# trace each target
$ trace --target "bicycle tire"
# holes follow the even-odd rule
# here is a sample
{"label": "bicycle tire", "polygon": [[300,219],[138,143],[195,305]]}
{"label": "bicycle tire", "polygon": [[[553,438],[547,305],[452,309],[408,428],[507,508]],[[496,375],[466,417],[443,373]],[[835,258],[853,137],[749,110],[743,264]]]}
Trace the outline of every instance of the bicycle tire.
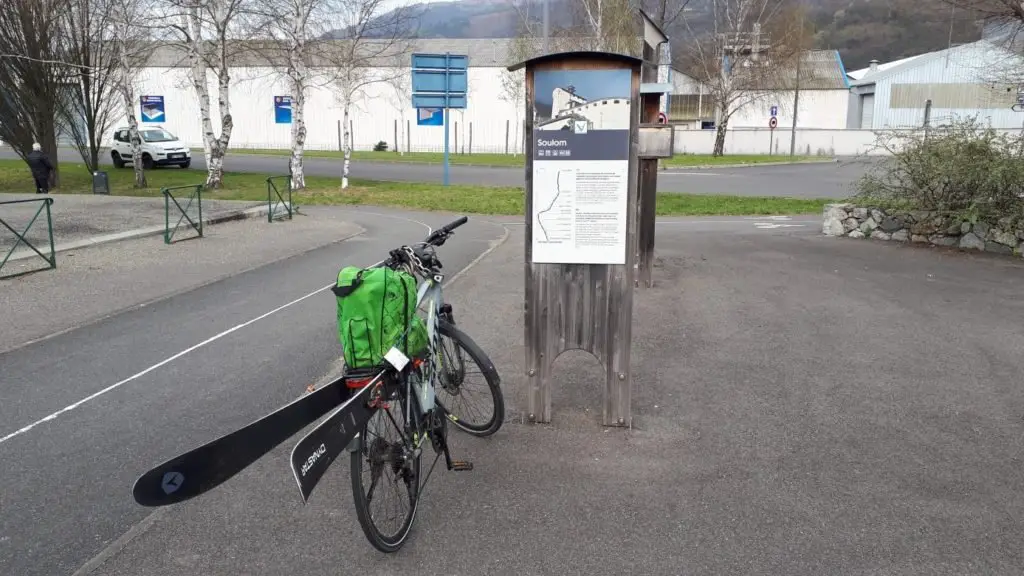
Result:
{"label": "bicycle tire", "polygon": [[[366,463],[364,451],[366,447],[367,431],[370,425],[369,421],[363,428],[357,440],[356,449],[351,452],[351,483],[357,518],[364,535],[373,547],[384,553],[392,553],[398,551],[407,540],[415,520],[419,502],[421,461],[420,454],[416,455],[413,467],[415,471],[415,489],[412,495],[410,508],[398,530],[394,535],[387,535],[382,532],[374,521],[370,509],[370,503],[364,490],[362,474]],[[397,404],[404,405],[404,394],[398,394],[398,398],[393,401]],[[400,430],[401,437],[405,443],[410,441],[405,432]],[[384,410],[380,409],[376,415],[383,414]]]}
{"label": "bicycle tire", "polygon": [[486,437],[492,435],[500,429],[504,422],[505,412],[503,394],[500,387],[500,378],[493,364],[487,355],[470,337],[446,320],[439,318],[438,323],[439,334],[452,340],[467,353],[472,361],[478,366],[486,381],[493,401],[494,410],[489,421],[483,424],[470,424],[465,419],[453,414],[449,408],[443,404],[439,396],[436,401],[442,408],[448,416],[449,421],[462,431],[478,437]]}

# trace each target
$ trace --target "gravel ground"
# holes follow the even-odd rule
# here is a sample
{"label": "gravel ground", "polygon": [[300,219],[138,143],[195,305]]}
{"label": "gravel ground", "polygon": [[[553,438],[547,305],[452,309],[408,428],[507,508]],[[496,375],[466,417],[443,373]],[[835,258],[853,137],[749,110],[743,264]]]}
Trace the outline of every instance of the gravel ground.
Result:
{"label": "gravel ground", "polygon": [[[165,245],[160,235],[57,253],[58,268],[0,281],[0,308],[4,321],[0,326],[0,352],[50,334],[69,329],[129,308],[237,274],[243,271],[344,239],[360,232],[361,228],[349,221],[355,215],[342,209],[309,207],[291,221],[267,222],[261,219],[227,222],[204,228],[205,237]],[[38,267],[34,259],[8,263],[12,273],[22,267]]]}
{"label": "gravel ground", "polygon": [[[91,237],[148,227],[165,225],[165,207],[163,198],[145,198],[93,195],[55,194],[50,196],[55,200],[50,208],[53,225],[54,243],[58,245]],[[0,218],[21,234],[41,205],[33,201],[32,203],[0,205]],[[263,204],[258,202],[202,200],[203,217],[241,210]],[[45,209],[29,230],[27,239],[43,253],[48,255],[49,243]],[[0,258],[17,242],[14,234],[5,227],[0,227]],[[0,193],[0,202],[25,199],[41,199],[42,195]],[[178,200],[183,209],[187,209],[190,218],[197,219],[197,204],[187,207],[187,197]],[[172,202],[172,226],[181,216]],[[183,230],[177,234],[184,237],[187,231]],[[18,254],[24,249],[23,245],[18,247]],[[187,221],[182,221],[183,225],[187,226]]]}
{"label": "gravel ground", "polygon": [[557,360],[552,424],[521,425],[516,417],[523,407],[522,228],[512,226],[513,236],[449,291],[460,325],[489,353],[500,371],[511,414],[504,428],[488,441],[455,436],[455,454],[477,464],[470,473],[434,473],[410,541],[400,553],[385,558],[367,545],[354,518],[346,461],[337,461],[307,506],[302,506],[286,466],[289,442],[235,479],[201,499],[155,513],[105,557],[93,574],[396,574],[414,571],[430,574],[1020,574],[1024,561],[1024,500],[1019,489],[1024,403],[1024,339],[1019,328],[1024,304],[1016,282],[1024,266],[1017,262],[902,246],[822,238],[817,231],[733,231],[727,234],[694,233],[682,227],[659,229],[655,288],[636,291],[633,358],[635,427],[629,431],[599,426],[603,373],[594,360],[576,351]]}

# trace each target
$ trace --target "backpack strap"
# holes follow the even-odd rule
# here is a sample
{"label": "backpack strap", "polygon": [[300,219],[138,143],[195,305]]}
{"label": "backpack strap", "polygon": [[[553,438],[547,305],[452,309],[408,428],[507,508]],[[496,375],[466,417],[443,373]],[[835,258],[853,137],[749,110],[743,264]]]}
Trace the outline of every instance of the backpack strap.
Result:
{"label": "backpack strap", "polygon": [[332,291],[337,297],[342,298],[346,297],[354,292],[363,281],[362,277],[363,275],[363,270],[360,270],[353,279],[350,285],[346,286],[338,286],[337,284],[331,288]]}

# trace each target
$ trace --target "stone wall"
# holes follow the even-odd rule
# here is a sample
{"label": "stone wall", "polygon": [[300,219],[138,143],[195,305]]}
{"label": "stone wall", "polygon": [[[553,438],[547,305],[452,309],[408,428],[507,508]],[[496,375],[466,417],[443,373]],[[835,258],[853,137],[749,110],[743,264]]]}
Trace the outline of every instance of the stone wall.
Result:
{"label": "stone wall", "polygon": [[851,204],[829,204],[824,207],[823,234],[831,236],[842,236],[859,239],[863,238],[920,243],[971,250],[1020,255],[1024,244],[1024,223],[1013,226],[1009,218],[1003,218],[994,223],[979,222],[973,224],[953,216],[927,211],[906,211],[889,213],[878,208],[862,207]]}

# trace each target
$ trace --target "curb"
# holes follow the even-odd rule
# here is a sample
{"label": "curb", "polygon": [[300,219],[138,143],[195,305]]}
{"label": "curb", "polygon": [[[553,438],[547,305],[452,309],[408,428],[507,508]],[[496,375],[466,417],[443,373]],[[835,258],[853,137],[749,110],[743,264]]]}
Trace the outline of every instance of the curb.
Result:
{"label": "curb", "polygon": [[[87,238],[80,240],[55,245],[54,252],[59,253],[82,248],[160,235],[165,232],[165,226],[150,226],[152,227],[141,228]],[[232,221],[244,220],[266,216],[269,211],[269,206],[258,206],[248,209],[229,212],[201,219],[204,226],[217,224]],[[9,258],[8,262],[22,260],[39,256],[29,249],[25,249],[14,254]],[[298,213],[298,207],[294,207],[294,212]]]}
{"label": "curb", "polygon": [[662,168],[661,171],[673,171],[671,172],[694,170],[701,170],[725,168],[750,168],[768,166],[807,165],[840,163],[838,158],[824,160],[794,161],[767,162],[759,163],[724,164],[710,165],[700,165],[673,167]]}

